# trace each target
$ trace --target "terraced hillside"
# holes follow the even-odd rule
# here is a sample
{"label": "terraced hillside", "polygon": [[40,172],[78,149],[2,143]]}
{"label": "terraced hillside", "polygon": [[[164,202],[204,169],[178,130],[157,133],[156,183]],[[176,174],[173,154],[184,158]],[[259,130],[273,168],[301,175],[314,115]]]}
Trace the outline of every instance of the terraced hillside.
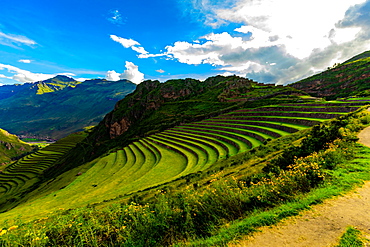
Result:
{"label": "terraced hillside", "polygon": [[15,162],[7,166],[0,174],[0,203],[1,211],[7,210],[11,206],[11,202],[17,201],[17,205],[22,199],[22,194],[41,180],[43,172],[54,164],[55,161],[59,159],[86,136],[82,133],[71,135],[63,139],[36,152],[26,156]]}
{"label": "terraced hillside", "polygon": [[362,95],[366,96],[370,95],[370,85],[369,87],[370,75],[369,71],[370,65],[370,51],[367,51],[352,58],[338,65],[323,72],[290,85],[295,88],[304,91],[312,96],[325,97],[328,99],[335,99],[339,97],[345,97],[358,95]]}
{"label": "terraced hillside", "polygon": [[218,76],[209,78],[204,81],[200,81],[192,79],[176,80],[170,80],[164,83],[157,81],[145,81],[139,84],[135,92],[117,103],[114,110],[107,114],[103,121],[96,127],[85,143],[84,149],[94,153],[93,157],[95,158],[108,151],[113,147],[124,147],[139,138],[145,137],[151,134],[159,132],[178,125],[202,120],[241,108],[254,108],[259,106],[280,103],[294,102],[302,100],[301,96],[305,94],[300,91],[287,86],[280,86],[260,84],[251,80],[235,76]]}
{"label": "terraced hillside", "polygon": [[6,131],[2,129],[0,129],[0,171],[2,171],[5,167],[5,165],[20,157],[25,155],[30,152],[35,148],[28,144],[20,140],[17,136],[13,135]]}
{"label": "terraced hillside", "polygon": [[[168,182],[192,173],[196,173],[211,168],[215,162],[230,157],[266,143],[274,139],[302,130],[319,123],[355,110],[367,102],[342,102],[316,102],[300,104],[296,103],[285,104],[248,109],[237,110],[201,121],[180,125],[135,141],[123,148],[113,151],[106,155],[69,171],[42,185],[28,195],[29,199],[36,195],[44,195],[40,199],[22,207],[22,214],[32,214],[32,207],[37,207],[38,211],[45,212],[52,210],[56,207],[66,207],[71,208],[99,202],[126,195]],[[0,187],[1,198],[8,198],[5,204],[3,200],[2,211],[9,209],[3,205],[11,205],[15,195],[19,195],[35,184],[38,178],[57,159],[83,137],[77,135],[77,140],[71,141],[65,139],[19,161],[11,166],[0,176],[3,182]],[[12,215],[11,211],[2,215]]]}

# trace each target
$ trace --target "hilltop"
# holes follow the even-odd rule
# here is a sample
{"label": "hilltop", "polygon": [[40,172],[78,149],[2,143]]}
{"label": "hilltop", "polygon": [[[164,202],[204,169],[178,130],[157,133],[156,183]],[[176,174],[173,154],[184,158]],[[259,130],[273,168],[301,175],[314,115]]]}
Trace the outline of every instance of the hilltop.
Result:
{"label": "hilltop", "polygon": [[340,64],[337,64],[333,67],[323,72],[302,80],[290,85],[290,86],[303,91],[315,97],[324,97],[328,99],[333,99],[354,96],[366,96],[370,95],[370,51],[367,51],[352,58]]}
{"label": "hilltop", "polygon": [[126,80],[114,82],[101,79],[89,80],[83,82],[79,82],[66,76],[56,76],[54,78],[34,83],[27,83],[19,85],[5,85],[0,87],[0,126],[15,134],[20,135],[41,138],[39,139],[48,138],[59,139],[77,131],[81,130],[85,127],[95,125],[99,123],[106,113],[110,111],[116,102],[135,89],[136,85]]}
{"label": "hilltop", "polygon": [[77,81],[72,78],[62,75],[58,75],[52,78],[46,80],[33,83],[29,83],[9,85],[3,85],[0,89],[0,100],[3,100],[13,96],[19,97],[23,97],[35,94],[39,94],[49,93],[65,89],[67,87],[73,88],[82,82]]}

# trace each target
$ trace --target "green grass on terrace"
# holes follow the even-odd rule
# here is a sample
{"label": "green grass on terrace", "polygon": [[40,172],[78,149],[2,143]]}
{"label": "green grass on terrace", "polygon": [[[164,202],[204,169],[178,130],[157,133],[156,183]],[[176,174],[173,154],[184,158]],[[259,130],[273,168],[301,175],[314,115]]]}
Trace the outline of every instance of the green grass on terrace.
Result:
{"label": "green grass on terrace", "polygon": [[195,148],[194,146],[187,144],[183,142],[177,141],[173,139],[166,137],[155,135],[156,140],[160,140],[166,143],[168,143],[172,145],[177,146],[183,147],[187,149],[192,151],[196,155],[197,159],[197,162],[192,165],[194,166],[187,166],[187,171],[191,172],[192,171],[196,168],[194,167],[202,167],[206,165],[208,161],[208,156],[206,152],[198,148]]}
{"label": "green grass on terrace", "polygon": [[[247,134],[254,134],[266,140],[269,139],[274,139],[274,137],[272,136],[261,132],[239,128],[227,126],[211,125],[205,124],[201,122],[200,122],[190,126],[198,126],[201,128],[205,127],[207,128],[211,128],[217,130],[226,130],[232,132],[234,131],[239,134],[239,133],[243,133],[243,135],[248,136],[250,135]],[[255,137],[250,136],[251,137],[253,138]]]}
{"label": "green grass on terrace", "polygon": [[[250,149],[251,148],[261,145],[262,143],[258,140],[254,138],[249,137],[251,136],[244,135],[230,131],[222,131],[222,133],[219,132],[221,131],[217,131],[213,128],[200,126],[199,127],[184,125],[180,127],[183,128],[194,130],[198,130],[199,132],[210,133],[219,133],[220,136],[224,136],[225,137],[231,135],[231,136],[240,137],[249,141],[252,145],[251,147],[245,142],[231,138],[234,141],[238,143],[239,147],[239,152],[244,152]],[[227,135],[221,135],[223,134],[229,134]]]}
{"label": "green grass on terrace", "polygon": [[181,132],[173,130],[166,130],[165,133],[176,136],[180,138],[192,139],[193,140],[197,142],[203,143],[208,146],[210,146],[217,150],[218,156],[221,159],[226,157],[229,153],[229,147],[226,145],[227,143],[221,141],[215,138],[213,138],[197,135],[186,133]]}
{"label": "green grass on terrace", "polygon": [[[204,152],[205,156],[205,159],[204,157],[205,162],[200,162],[195,169],[197,171],[202,170],[209,167],[211,165],[218,160],[218,154],[217,149],[210,145],[204,144],[205,143],[198,140],[193,140],[185,139],[184,137],[180,137],[173,135],[165,133],[160,133],[162,134],[158,134],[158,136],[163,137],[176,143],[179,143],[186,146],[191,149],[193,149],[196,153],[197,151],[195,150],[200,150],[203,155]],[[201,160],[202,160],[201,156],[199,156]]]}
{"label": "green grass on terrace", "polygon": [[238,113],[238,114],[243,113],[247,114],[250,113],[264,113],[262,114],[269,113],[274,114],[279,113],[284,114],[288,113],[301,114],[337,114],[344,115],[348,113],[349,112],[317,112],[311,111],[313,112],[301,111],[278,111],[280,110],[272,111],[261,111],[255,110],[257,111],[244,111],[246,112],[240,111],[236,111],[225,114],[223,115],[230,115]]}
{"label": "green grass on terrace", "polygon": [[[261,117],[271,119],[293,119],[291,120],[298,119],[311,121],[315,121],[322,122],[327,121],[327,119],[318,118],[308,117],[300,117],[282,116],[227,116],[228,119],[242,119],[247,117],[250,118],[256,118]],[[224,115],[213,118],[214,119],[222,119],[226,118],[225,114]]]}
{"label": "green grass on terrace", "polygon": [[[240,126],[240,130],[241,129],[251,132],[252,133],[259,134],[262,133],[255,130],[248,130],[248,128],[242,128],[245,127],[249,127],[256,128],[273,132],[280,135],[281,136],[289,135],[291,133],[275,128],[257,125],[258,124],[254,125],[239,123],[233,123],[218,121],[218,123],[211,122],[205,121],[201,121],[203,122],[197,122],[197,124],[205,124],[208,126],[213,126],[212,123],[213,124],[219,124],[214,126],[218,126],[222,127],[225,126],[225,127],[232,128],[237,128],[234,126]],[[220,126],[222,124],[223,126]]]}
{"label": "green grass on terrace", "polygon": [[[256,126],[259,126],[258,123],[263,123],[272,124],[278,126],[283,126],[295,129],[298,131],[301,130],[308,128],[308,126],[301,125],[295,124],[291,124],[282,122],[274,121],[267,121],[249,120],[245,120],[231,119],[233,120],[228,120],[230,121],[237,122],[241,124],[242,124],[247,121],[256,123]],[[222,122],[226,120],[227,121],[226,119],[221,119],[213,118],[215,119],[211,119],[204,121],[206,122],[210,120],[216,122]]]}
{"label": "green grass on terrace", "polygon": [[[218,134],[212,133],[208,133],[200,131],[188,129],[188,130],[179,128],[175,128],[167,131],[172,131],[176,133],[179,133],[184,135],[193,136],[197,138],[201,138],[200,137],[209,139],[216,142],[220,142],[221,143],[227,147],[228,153],[229,155],[233,155],[237,154],[240,147],[238,143],[240,141],[227,136],[223,136]],[[229,144],[232,143],[234,144]]]}

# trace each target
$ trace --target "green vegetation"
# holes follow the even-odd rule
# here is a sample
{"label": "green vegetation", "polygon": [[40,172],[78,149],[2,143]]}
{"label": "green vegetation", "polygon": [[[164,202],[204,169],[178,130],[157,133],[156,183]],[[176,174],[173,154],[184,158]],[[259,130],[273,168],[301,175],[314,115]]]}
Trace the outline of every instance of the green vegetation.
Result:
{"label": "green vegetation", "polygon": [[320,97],[324,97],[328,99],[333,99],[359,95],[368,97],[370,88],[369,83],[369,75],[368,73],[370,65],[370,52],[365,52],[345,62],[316,75],[302,80],[291,85],[294,88],[304,91],[313,96]]}
{"label": "green vegetation", "polygon": [[361,236],[361,232],[358,230],[352,227],[348,227],[346,231],[341,238],[338,246],[336,247],[361,247],[365,246],[364,241],[365,241]]}
{"label": "green vegetation", "polygon": [[135,89],[136,85],[128,81],[124,80],[113,82],[102,80],[87,80],[82,83],[65,76],[58,76],[51,79],[34,83],[26,83],[18,86],[12,85],[6,85],[0,88],[0,126],[19,136],[33,136],[40,139],[59,139],[65,137],[73,132],[82,131],[84,127],[96,125],[103,119],[104,115],[110,111],[114,106],[116,102],[124,97]]}
{"label": "green vegetation", "polygon": [[[370,158],[370,149],[355,144],[357,131],[365,126],[367,113],[363,110],[356,113],[327,122],[316,128],[298,132],[290,136],[279,138],[264,147],[255,148],[252,156],[251,152],[239,154],[239,164],[229,164],[233,161],[225,160],[209,169],[224,168],[218,172],[205,176],[191,176],[186,184],[176,187],[176,181],[150,191],[144,191],[118,204],[113,204],[109,207],[100,208],[99,204],[72,210],[60,209],[51,214],[45,215],[37,220],[29,223],[21,221],[5,222],[0,240],[4,246],[15,244],[33,243],[37,246],[74,246],[78,245],[97,246],[108,246],[118,243],[122,246],[167,246],[185,241],[194,246],[208,246],[223,245],[239,236],[252,232],[259,226],[272,224],[287,216],[296,215],[299,211],[350,188],[363,179],[370,179],[367,158]],[[292,146],[307,152],[297,157],[288,166],[276,164],[276,169],[261,173],[261,169],[271,160],[282,160],[278,157],[289,157],[290,149],[285,147]],[[96,167],[96,173],[84,175],[91,177],[87,181],[93,182],[99,172],[104,172],[110,162],[102,162],[121,159],[128,161],[125,157],[117,158],[118,153],[104,157],[100,162],[104,169]],[[131,154],[138,158],[134,163],[140,163],[145,151],[141,153],[131,145]],[[241,171],[243,166],[250,169],[256,166],[260,168],[251,173]],[[136,164],[131,164],[125,172],[137,170]],[[74,184],[81,189],[87,186],[75,181]],[[100,176],[108,181],[110,177],[106,175]],[[277,148],[275,141],[282,143]],[[153,154],[152,161],[158,155]],[[292,143],[291,136],[296,140]],[[79,194],[75,199],[83,195]]]}
{"label": "green vegetation", "polygon": [[[348,190],[365,179],[370,179],[368,161],[370,157],[370,148],[357,144],[357,132],[370,123],[370,116],[365,105],[369,102],[351,98],[328,102],[311,97],[294,88],[261,84],[235,76],[228,77],[216,76],[201,82],[193,79],[171,80],[164,83],[149,81],[141,83],[134,92],[117,103],[114,110],[106,116],[100,124],[81,133],[69,136],[10,165],[0,175],[0,246],[28,245],[35,246],[182,246],[222,246],[246,234],[250,234],[260,226],[273,224],[285,217],[291,216],[325,199]],[[105,87],[108,82],[97,80],[97,84]],[[72,91],[87,84],[77,85]],[[39,96],[53,95],[46,93]]]}
{"label": "green vegetation", "polygon": [[[197,173],[214,167],[215,162],[219,161],[268,143],[274,139],[285,136],[323,121],[329,116],[325,111],[332,112],[331,117],[343,115],[344,113],[358,109],[358,105],[352,107],[352,103],[333,103],[321,102],[301,105],[296,103],[286,103],[254,108],[240,108],[246,104],[230,102],[226,104],[228,112],[202,121],[185,124],[141,139],[129,137],[142,128],[134,126],[122,135],[112,140],[106,140],[100,134],[103,129],[101,125],[88,130],[89,136],[85,139],[78,140],[78,145],[67,152],[61,157],[47,158],[46,167],[40,166],[41,170],[37,174],[37,182],[31,182],[31,188],[26,180],[32,177],[20,178],[17,174],[24,170],[17,170],[17,166],[8,172],[17,176],[20,183],[13,179],[13,184],[6,185],[5,191],[12,190],[8,197],[19,187],[23,191],[34,190],[29,195],[25,196],[25,201],[41,191],[44,195],[52,194],[64,187],[58,198],[77,198],[70,206],[83,206],[89,203],[96,203],[117,197],[124,197],[132,193],[175,180],[193,173]],[[209,91],[202,92],[203,88],[191,79],[183,81],[169,81],[167,85],[154,82],[148,82],[120,103],[142,100],[149,102],[148,98],[143,97],[143,93],[157,97],[168,97],[168,104],[163,103],[164,107],[176,106],[173,111],[166,111],[174,114],[191,119],[199,117],[190,114],[186,107],[182,110],[178,107],[185,103],[196,103],[197,107],[211,105],[208,100],[202,101],[205,96],[210,97]],[[284,87],[280,87],[275,90],[274,86],[263,86],[251,81],[235,77],[222,77],[218,76],[203,83],[216,83],[215,89],[224,87],[228,88],[235,87],[231,82],[244,82],[252,88],[256,85],[258,89],[265,88],[269,94],[274,93],[291,92]],[[42,151],[33,156],[27,157],[24,162],[26,167],[40,162],[44,156]],[[183,95],[183,86],[178,83],[188,83],[198,91],[187,90],[192,96]],[[40,210],[48,211],[53,206],[40,201]],[[8,204],[7,208],[19,203],[18,197],[12,197],[14,201]],[[107,193],[108,188],[118,185],[120,189]],[[174,88],[180,88],[180,97],[173,93]],[[58,150],[58,144],[52,144],[49,148]],[[152,127],[158,124],[158,120],[144,128]],[[102,157],[100,153],[112,146]],[[107,134],[108,116],[104,127]],[[306,112],[310,112],[309,117],[302,117]],[[176,104],[175,99],[179,99],[182,104]],[[109,183],[107,177],[115,176]],[[148,86],[152,86],[155,90],[149,90]],[[293,96],[288,102],[296,100]],[[220,108],[220,114],[226,109]],[[46,203],[51,198],[45,197]],[[221,106],[216,104],[214,110]],[[148,123],[144,121],[137,124],[142,127],[142,122]],[[157,111],[161,112],[161,105]],[[48,186],[51,182],[55,186]],[[223,94],[226,90],[220,90]],[[124,160],[119,157],[124,156]],[[291,117],[293,112],[295,116]]]}
{"label": "green vegetation", "polygon": [[[107,151],[110,147],[129,144],[138,134],[142,137],[152,133],[159,132],[182,123],[192,122],[197,121],[221,114],[236,109],[246,107],[257,107],[259,104],[264,105],[271,103],[275,96],[282,94],[290,95],[291,93],[300,94],[297,90],[287,87],[265,86],[265,93],[260,98],[256,98],[251,94],[256,90],[253,86],[258,84],[250,80],[234,76],[227,77],[219,76],[209,78],[202,82],[194,79],[176,80],[171,80],[161,84],[157,81],[146,81],[140,84],[134,93],[119,102],[115,110],[106,116],[104,122],[99,124],[91,138],[98,139],[102,144],[107,146]],[[125,128],[129,129],[123,133],[118,130],[107,132],[107,125],[111,126],[121,125],[124,120]],[[299,97],[293,96],[286,100],[287,103],[295,100]],[[239,92],[248,92],[242,98]],[[114,141],[108,140],[115,137]]]}
{"label": "green vegetation", "polygon": [[4,212],[25,201],[31,196],[35,196],[32,192],[36,185],[42,181],[44,172],[51,168],[56,161],[61,158],[80,141],[85,137],[85,133],[76,133],[58,141],[55,143],[22,158],[6,167],[0,174],[0,202],[1,212]]}
{"label": "green vegetation", "polygon": [[76,81],[73,79],[66,76],[65,76],[60,75],[55,77],[35,84],[35,86],[37,90],[36,94],[40,95],[41,94],[49,93],[65,89],[66,87],[72,88],[76,87],[79,84],[81,84],[81,82]]}
{"label": "green vegetation", "polygon": [[17,136],[10,134],[6,131],[2,129],[0,129],[0,171],[4,170],[5,169],[5,165],[27,154],[32,152],[36,148],[20,140]]}

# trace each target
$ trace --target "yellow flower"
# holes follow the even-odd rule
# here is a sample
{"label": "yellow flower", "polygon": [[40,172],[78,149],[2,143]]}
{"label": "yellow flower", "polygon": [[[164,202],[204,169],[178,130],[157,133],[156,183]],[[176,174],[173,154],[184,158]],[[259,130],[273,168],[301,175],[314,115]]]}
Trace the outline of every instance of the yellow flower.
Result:
{"label": "yellow flower", "polygon": [[11,226],[8,230],[10,231],[18,228],[18,226],[14,225],[16,226]]}
{"label": "yellow flower", "polygon": [[1,236],[7,233],[7,230],[3,230],[0,232],[0,236]]}

